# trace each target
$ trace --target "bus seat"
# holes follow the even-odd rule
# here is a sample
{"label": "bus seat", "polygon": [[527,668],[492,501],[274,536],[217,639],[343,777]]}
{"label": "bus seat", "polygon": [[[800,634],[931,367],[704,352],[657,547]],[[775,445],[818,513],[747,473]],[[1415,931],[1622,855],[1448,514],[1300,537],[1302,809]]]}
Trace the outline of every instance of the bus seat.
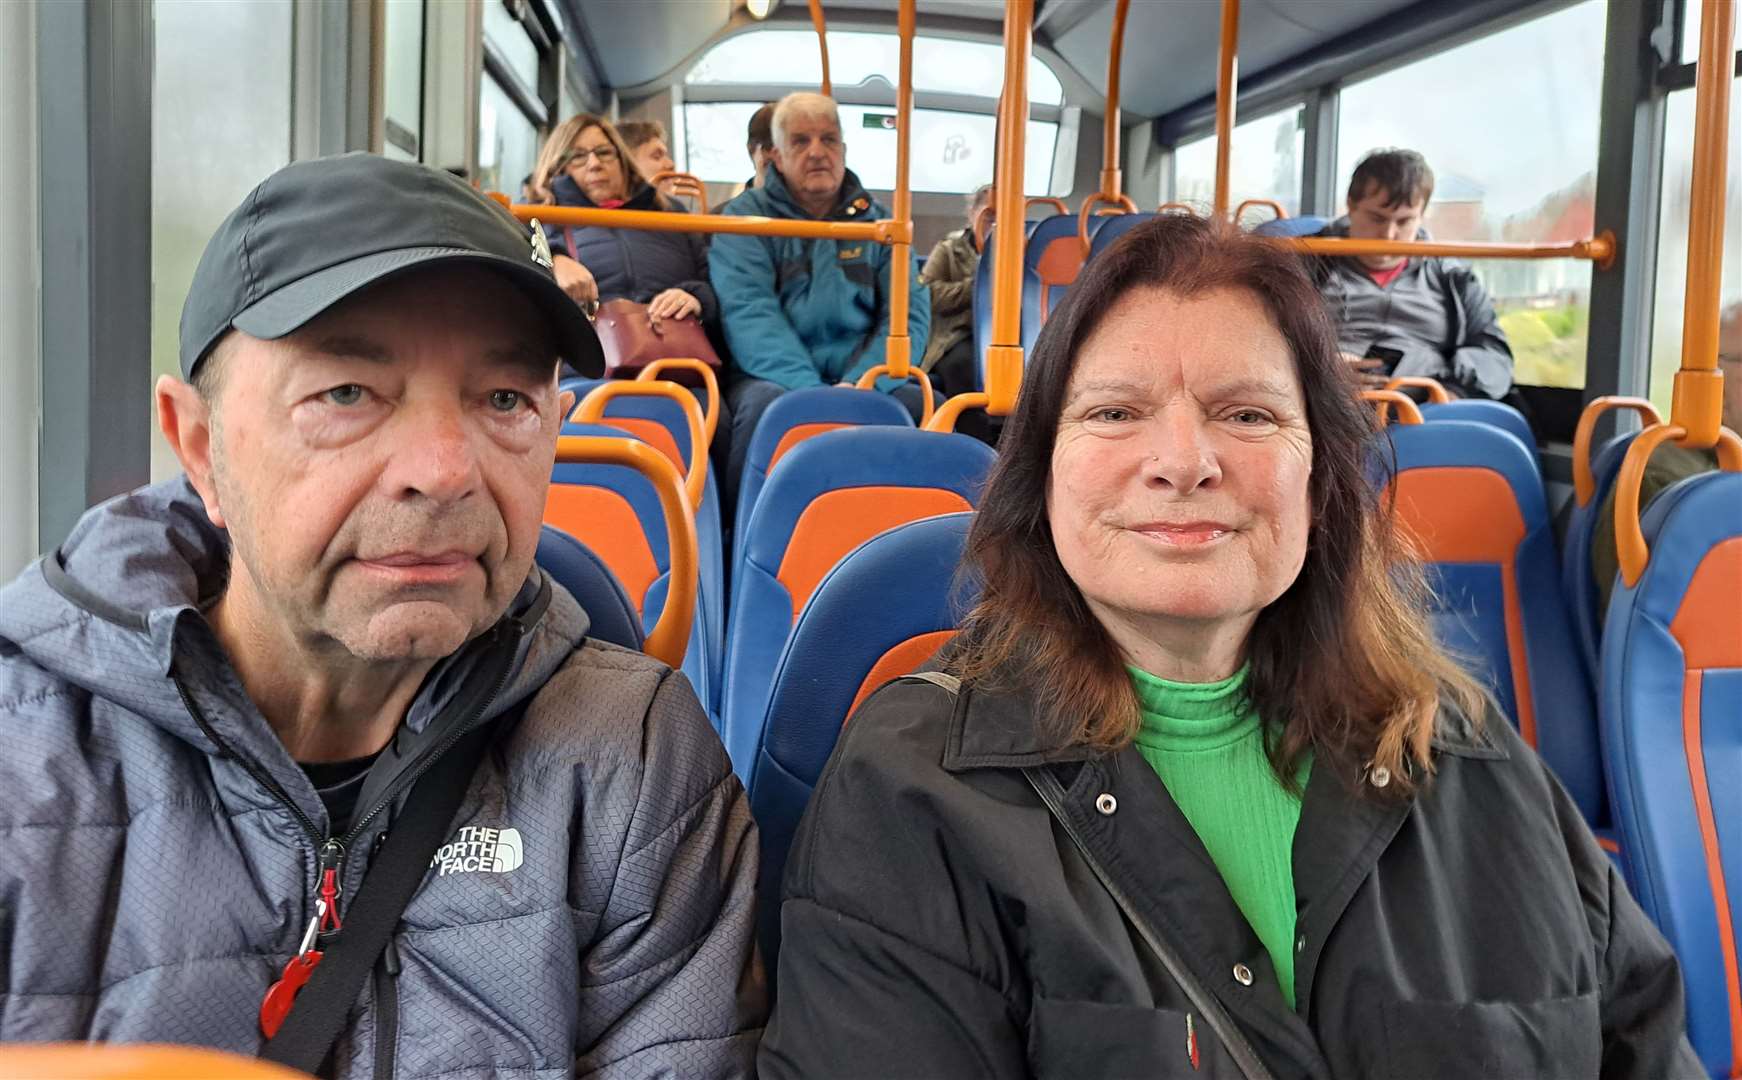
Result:
{"label": "bus seat", "polygon": [[1255,235],[1273,237],[1300,237],[1316,235],[1330,223],[1331,219],[1313,215],[1305,215],[1297,217],[1269,219],[1255,226],[1252,231]]}
{"label": "bus seat", "polygon": [[1576,645],[1564,598],[1542,479],[1533,456],[1514,437],[1490,425],[1460,419],[1388,427],[1395,456],[1395,477],[1389,479],[1398,521],[1423,557],[1435,593],[1434,626],[1442,644],[1491,689],[1505,714],[1557,774],[1586,818],[1595,827],[1607,826],[1602,763],[1590,684]]}
{"label": "bus seat", "polygon": [[1742,474],[1726,472],[1691,477],[1664,490],[1647,508],[1641,524],[1650,552],[1643,574],[1632,588],[1619,580],[1610,603],[1602,645],[1602,725],[1616,816],[1629,858],[1633,893],[1679,955],[1686,989],[1689,1040],[1713,1077],[1742,1077],[1742,978],[1737,969],[1742,942],[1742,662]]}
{"label": "bus seat", "polygon": [[559,529],[547,524],[543,526],[535,561],[556,583],[567,589],[587,614],[589,621],[588,636],[638,651],[644,646],[645,636],[637,611],[621,585],[602,559],[578,540]]}
{"label": "bus seat", "polygon": [[1515,408],[1502,402],[1482,399],[1460,399],[1447,402],[1421,404],[1420,409],[1424,421],[1432,422],[1440,420],[1464,420],[1488,424],[1507,432],[1517,438],[1530,454],[1533,461],[1538,459],[1536,436],[1525,417]]}
{"label": "bus seat", "polygon": [[[977,358],[978,390],[983,391],[987,384],[987,352],[992,336],[992,287],[995,261],[993,255],[995,235],[988,237],[984,252],[976,267],[972,300],[974,340]],[[1033,270],[1025,267],[1023,272],[1020,336],[1025,358],[1031,352],[1042,322],[1040,315],[1041,280]]]}
{"label": "bus seat", "polygon": [[[640,620],[645,635],[657,622],[670,586],[671,558],[663,511],[653,485],[645,476],[623,465],[558,463],[553,468],[543,521],[585,544],[611,571]],[[697,614],[681,667],[704,705],[719,696],[713,691],[712,674],[718,667],[709,653],[702,598],[698,587]],[[566,422],[562,434],[635,438],[618,428],[606,425]]]}
{"label": "bus seat", "polygon": [[[864,425],[915,427],[913,418],[899,401],[887,394],[840,387],[814,387],[784,393],[770,405],[757,424],[748,450],[734,518],[734,543],[740,550],[753,509],[773,467],[794,447],[810,437],[829,431]],[[734,552],[734,567],[741,561]]]}
{"label": "bus seat", "polygon": [[1088,259],[1091,261],[1132,229],[1154,219],[1158,215],[1151,212],[1140,212],[1116,215],[1098,219],[1101,223],[1098,231],[1094,232]]}
{"label": "bus seat", "polygon": [[828,432],[795,447],[769,479],[746,530],[738,539],[722,701],[726,746],[741,779],[748,780],[776,666],[798,616],[820,582],[843,557],[870,537],[908,521],[972,509],[995,457],[989,446],[968,436],[880,426]]}
{"label": "bus seat", "polygon": [[1613,436],[1592,455],[1592,471],[1595,487],[1592,500],[1580,507],[1575,499],[1569,516],[1562,552],[1562,580],[1576,634],[1589,670],[1600,674],[1602,619],[1599,609],[1600,597],[1593,573],[1592,542],[1600,514],[1614,485],[1627,452],[1638,431]]}
{"label": "bus seat", "polygon": [[756,733],[748,796],[762,839],[760,928],[766,969],[772,974],[777,968],[780,887],[792,836],[848,716],[882,683],[919,668],[950,636],[974,599],[970,590],[956,588],[955,573],[964,551],[972,514],[956,513],[901,524],[866,541],[830,570],[806,604],[775,667],[767,708]]}
{"label": "bus seat", "polygon": [[[723,653],[725,606],[724,543],[718,490],[711,462],[707,467],[701,504],[694,508],[698,543],[700,611],[708,638],[710,662],[714,665],[708,681],[716,700],[704,700],[712,715],[718,712],[719,661]],[[689,429],[682,406],[671,400],[647,397],[617,397],[607,403],[601,423],[634,436],[660,450],[681,474],[688,471],[691,450]],[[578,401],[606,380],[568,379],[561,388],[575,390]],[[564,434],[579,433],[565,428]]]}

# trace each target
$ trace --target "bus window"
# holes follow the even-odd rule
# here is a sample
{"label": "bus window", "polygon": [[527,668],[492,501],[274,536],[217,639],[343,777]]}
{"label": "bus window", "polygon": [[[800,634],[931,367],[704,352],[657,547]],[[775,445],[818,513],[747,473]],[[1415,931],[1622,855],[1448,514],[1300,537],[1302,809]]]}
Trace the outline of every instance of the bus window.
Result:
{"label": "bus window", "polygon": [[[1230,207],[1248,199],[1271,199],[1281,204],[1292,217],[1300,214],[1301,172],[1304,155],[1304,107],[1299,105],[1237,124],[1233,129],[1230,165]],[[1180,201],[1207,207],[1214,201],[1215,138],[1213,134],[1180,145],[1174,152],[1174,182],[1172,194],[1156,201]]]}
{"label": "bus window", "polygon": [[[1424,222],[1434,239],[1560,243],[1592,235],[1606,9],[1602,0],[1587,0],[1572,7],[1508,28],[1346,87],[1339,96],[1336,209],[1341,214],[1347,180],[1359,159],[1375,147],[1396,146],[1421,151],[1435,171],[1438,183]],[[1589,262],[1566,260],[1477,260],[1472,265],[1492,296],[1515,356],[1518,384],[1583,388],[1591,272]],[[1502,72],[1505,79],[1472,78],[1472,72]]]}

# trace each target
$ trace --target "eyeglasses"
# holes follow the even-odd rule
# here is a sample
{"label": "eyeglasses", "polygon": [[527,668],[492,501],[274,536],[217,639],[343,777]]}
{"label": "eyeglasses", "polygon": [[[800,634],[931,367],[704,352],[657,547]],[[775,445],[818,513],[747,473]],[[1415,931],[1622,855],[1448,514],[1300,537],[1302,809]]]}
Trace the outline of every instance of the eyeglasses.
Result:
{"label": "eyeglasses", "polygon": [[618,153],[609,143],[589,149],[575,149],[562,161],[565,167],[572,164],[584,164],[589,157],[594,157],[602,165],[609,165],[618,160]]}

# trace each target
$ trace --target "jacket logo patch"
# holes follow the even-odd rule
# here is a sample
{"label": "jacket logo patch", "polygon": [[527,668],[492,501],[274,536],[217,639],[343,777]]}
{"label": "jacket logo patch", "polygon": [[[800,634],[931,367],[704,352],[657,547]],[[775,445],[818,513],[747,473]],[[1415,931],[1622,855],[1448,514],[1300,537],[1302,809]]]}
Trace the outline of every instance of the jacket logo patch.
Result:
{"label": "jacket logo patch", "polygon": [[431,869],[437,870],[439,876],[461,872],[508,873],[520,867],[523,861],[523,842],[518,830],[510,827],[501,829],[469,826],[460,829],[451,842],[438,849],[431,863]]}
{"label": "jacket logo patch", "polygon": [[843,261],[860,258],[864,252],[864,245],[847,248],[838,249],[838,258]]}

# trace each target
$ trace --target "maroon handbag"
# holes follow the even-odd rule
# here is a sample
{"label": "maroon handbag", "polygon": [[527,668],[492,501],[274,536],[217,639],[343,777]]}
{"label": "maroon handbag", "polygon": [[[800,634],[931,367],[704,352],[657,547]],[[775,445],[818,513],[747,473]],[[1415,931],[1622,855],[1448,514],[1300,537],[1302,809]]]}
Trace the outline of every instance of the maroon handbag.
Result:
{"label": "maroon handbag", "polygon": [[682,319],[664,318],[656,327],[648,314],[647,305],[625,299],[612,299],[601,303],[594,318],[594,328],[600,340],[605,358],[605,375],[611,378],[633,377],[654,361],[667,358],[695,358],[718,370],[722,365],[697,315]]}

